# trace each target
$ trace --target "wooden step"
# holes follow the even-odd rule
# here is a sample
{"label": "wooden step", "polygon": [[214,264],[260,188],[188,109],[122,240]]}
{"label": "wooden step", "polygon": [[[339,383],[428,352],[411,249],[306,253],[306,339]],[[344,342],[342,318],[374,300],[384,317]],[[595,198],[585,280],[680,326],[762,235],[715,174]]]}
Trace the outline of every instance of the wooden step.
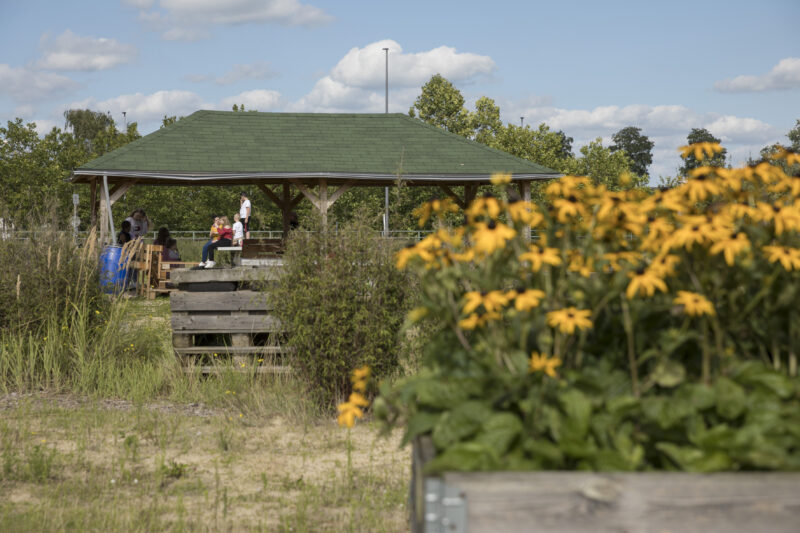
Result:
{"label": "wooden step", "polygon": [[[232,372],[248,374],[253,372],[252,367],[243,368],[239,367],[232,367],[216,365],[217,366],[187,366],[182,368],[185,373],[193,374],[197,373],[202,374],[220,374],[226,372]],[[269,365],[260,365],[254,369],[257,374],[288,374],[293,372],[292,368],[287,366]]]}
{"label": "wooden step", "polygon": [[174,348],[175,353],[181,355],[196,354],[194,355],[207,354],[226,354],[230,355],[237,354],[250,354],[273,355],[279,355],[293,352],[293,348],[276,346],[249,346],[243,347],[221,346],[196,346],[192,347],[188,347]]}
{"label": "wooden step", "polygon": [[273,306],[267,301],[266,294],[249,290],[239,290],[241,291],[207,293],[201,292],[173,292],[170,296],[170,307],[173,312],[180,311],[269,311]]}
{"label": "wooden step", "polygon": [[267,333],[278,332],[282,330],[280,321],[274,316],[261,314],[240,316],[210,315],[193,315],[173,313],[171,320],[172,328],[174,333],[188,334],[207,333]]}
{"label": "wooden step", "polygon": [[180,284],[214,282],[240,282],[267,281],[276,279],[282,270],[282,261],[281,264],[275,264],[269,267],[254,268],[246,267],[200,269],[196,270],[186,269],[177,270],[172,274],[172,278],[173,283]]}

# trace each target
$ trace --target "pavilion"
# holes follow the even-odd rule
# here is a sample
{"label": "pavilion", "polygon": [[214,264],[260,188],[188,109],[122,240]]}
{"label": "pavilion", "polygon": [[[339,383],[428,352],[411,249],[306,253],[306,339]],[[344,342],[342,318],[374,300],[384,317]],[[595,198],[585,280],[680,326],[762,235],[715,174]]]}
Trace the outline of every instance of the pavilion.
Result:
{"label": "pavilion", "polygon": [[[292,209],[305,197],[320,211],[324,224],[329,207],[352,186],[393,186],[400,180],[411,186],[438,186],[463,208],[473,199],[480,184],[488,184],[492,173],[509,173],[519,186],[521,197],[530,200],[530,184],[532,180],[550,179],[560,176],[556,171],[440,129],[403,114],[333,114],[200,111],[89,162],[73,172],[72,183],[88,183],[91,188],[92,225],[99,208],[101,236],[111,228],[110,207],[132,186],[227,186],[256,185],[281,210],[284,234],[287,230]],[[454,186],[464,186],[463,197],[452,190]],[[291,185],[301,193],[291,196]]]}

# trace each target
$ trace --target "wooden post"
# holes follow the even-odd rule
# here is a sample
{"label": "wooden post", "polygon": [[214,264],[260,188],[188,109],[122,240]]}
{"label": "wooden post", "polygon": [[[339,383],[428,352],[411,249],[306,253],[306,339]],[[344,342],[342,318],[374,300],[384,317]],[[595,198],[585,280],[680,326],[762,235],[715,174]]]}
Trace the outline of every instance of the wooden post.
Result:
{"label": "wooden post", "polygon": [[90,224],[92,227],[96,226],[97,220],[97,178],[92,178],[90,182]]}
{"label": "wooden post", "polygon": [[[520,191],[523,201],[529,204],[531,200],[531,183],[529,179],[525,181],[519,182]],[[531,242],[531,227],[526,225],[525,232],[525,238],[527,242]]]}
{"label": "wooden post", "polygon": [[[340,186],[336,191],[329,195],[326,178],[319,178],[318,194],[316,194],[310,190],[304,185],[298,181],[292,179],[292,182],[301,192],[321,213],[323,228],[327,227],[327,211],[341,195],[353,186],[355,180],[349,180]],[[292,207],[299,201],[297,197],[292,202]]]}
{"label": "wooden post", "polygon": [[327,214],[329,206],[328,201],[328,193],[327,180],[324,178],[320,178],[319,183],[319,189],[318,193],[319,197],[319,204],[318,209],[320,210],[322,221],[322,227],[324,231],[327,227]]}
{"label": "wooden post", "polygon": [[282,203],[281,207],[282,217],[282,237],[285,243],[286,239],[287,239],[290,227],[291,209],[291,204],[290,183],[284,183],[282,189]]}

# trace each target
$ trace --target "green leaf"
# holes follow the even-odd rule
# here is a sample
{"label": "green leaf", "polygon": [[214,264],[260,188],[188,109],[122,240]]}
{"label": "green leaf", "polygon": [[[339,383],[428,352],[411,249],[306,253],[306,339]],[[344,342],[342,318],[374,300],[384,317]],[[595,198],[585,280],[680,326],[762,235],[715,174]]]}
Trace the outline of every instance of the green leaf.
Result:
{"label": "green leaf", "polygon": [[507,451],[516,437],[522,432],[522,422],[515,414],[507,413],[493,413],[483,425],[481,432],[474,441],[485,445],[490,449],[494,451],[497,457],[502,457]]}
{"label": "green leaf", "polygon": [[447,449],[454,444],[461,441],[477,432],[483,423],[491,414],[490,408],[481,402],[475,401],[467,401],[441,416],[433,430],[432,436],[434,443],[439,450]]}
{"label": "green leaf", "polygon": [[744,389],[733,381],[725,377],[720,377],[714,385],[715,399],[715,405],[717,413],[724,418],[731,420],[736,418],[744,412],[746,405],[746,397]]}
{"label": "green leaf", "polygon": [[762,363],[755,361],[751,361],[742,364],[733,375],[735,381],[743,385],[759,387],[775,394],[782,399],[786,399],[792,396],[795,391],[795,384],[790,378],[783,374],[768,367]]}
{"label": "green leaf", "polygon": [[470,388],[464,380],[454,381],[444,381],[431,378],[417,381],[414,388],[414,392],[416,396],[417,403],[421,406],[429,407],[439,409],[448,409],[460,404],[468,399]]}
{"label": "green leaf", "polygon": [[680,386],[676,392],[675,397],[684,398],[698,410],[709,409],[715,405],[715,392],[711,387],[700,384],[692,383],[687,383]]}
{"label": "green leaf", "polygon": [[725,453],[720,451],[706,453],[697,448],[681,446],[665,442],[660,442],[656,444],[656,448],[677,464],[683,471],[702,472],[711,472],[716,471],[729,470],[732,463],[729,456]]}
{"label": "green leaf", "polygon": [[559,394],[558,398],[565,415],[563,422],[563,432],[573,439],[578,440],[584,438],[588,431],[592,407],[590,401],[583,393],[574,388],[565,390]]}
{"label": "green leaf", "polygon": [[441,413],[433,413],[424,411],[420,411],[410,417],[407,424],[405,434],[401,442],[401,446],[404,446],[416,437],[423,434],[429,433],[435,426],[440,417],[442,416]]}
{"label": "green leaf", "polygon": [[448,471],[473,471],[488,470],[496,465],[496,461],[493,457],[492,452],[485,445],[474,442],[465,442],[456,444],[443,452],[425,465],[424,470],[425,474],[433,474]]}
{"label": "green leaf", "polygon": [[558,468],[564,465],[564,456],[560,448],[555,444],[545,439],[535,439],[531,438],[526,440],[523,444],[523,449],[531,455],[535,459],[539,459],[544,461],[546,466],[554,468]]}
{"label": "green leaf", "polygon": [[676,361],[668,360],[660,360],[651,374],[651,378],[660,386],[666,388],[676,387],[685,381],[686,371],[683,365]]}

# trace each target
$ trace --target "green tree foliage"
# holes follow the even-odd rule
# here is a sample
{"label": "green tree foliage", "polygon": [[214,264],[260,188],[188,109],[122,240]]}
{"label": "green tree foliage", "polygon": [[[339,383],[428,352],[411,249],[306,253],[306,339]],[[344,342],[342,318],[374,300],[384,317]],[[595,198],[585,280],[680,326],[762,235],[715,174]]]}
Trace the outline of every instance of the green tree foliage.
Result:
{"label": "green tree foliage", "polygon": [[504,127],[500,118],[500,110],[493,100],[487,97],[483,96],[476,101],[474,113],[470,113],[471,130],[471,134],[477,142],[491,146],[499,131]]}
{"label": "green tree foliage", "polygon": [[800,165],[789,165],[783,160],[775,160],[774,157],[782,147],[796,153],[800,153],[800,119],[798,119],[794,128],[789,131],[786,136],[790,142],[786,147],[779,144],[770,145],[765,147],[760,150],[760,158],[756,160],[749,159],[748,164],[755,165],[761,162],[768,162],[774,165],[781,167],[783,171],[790,175],[796,176],[800,176]]}
{"label": "green tree foliage", "polygon": [[609,147],[612,152],[620,151],[624,151],[629,158],[631,171],[639,176],[648,176],[648,166],[652,163],[652,150],[654,143],[646,136],[641,133],[641,128],[630,126],[622,129],[615,133],[612,137],[614,144]]}
{"label": "green tree foliage", "polygon": [[[575,175],[584,175],[590,177],[595,184],[603,184],[611,190],[621,188],[620,177],[630,172],[630,161],[623,151],[613,151],[609,148],[603,147],[601,138],[599,137],[580,149],[581,157],[567,160],[566,172]],[[647,178],[639,176],[624,186],[639,186],[647,183]]]}
{"label": "green tree foliage", "polygon": [[524,158],[561,172],[567,171],[569,160],[573,157],[564,157],[564,141],[563,132],[553,132],[546,124],[542,123],[535,129],[509,124],[499,130],[491,146],[495,147],[518,157]]}
{"label": "green tree foliage", "polygon": [[93,111],[89,109],[70,109],[64,112],[64,116],[67,127],[72,129],[72,132],[75,138],[85,143],[89,149],[93,141],[100,131],[106,130],[113,126],[114,122],[112,118],[107,114],[97,111]]}
{"label": "green tree foliage", "polygon": [[[716,154],[711,158],[706,158],[702,160],[697,160],[693,154],[691,154],[685,158],[683,166],[679,168],[679,173],[684,176],[688,175],[690,171],[702,165],[718,167],[724,167],[727,152],[724,148],[721,153]],[[704,128],[693,128],[687,137],[687,143],[691,145],[702,142],[720,143],[720,139],[713,136],[709,131]]]}
{"label": "green tree foliage", "polygon": [[410,116],[418,116],[423,121],[456,134],[468,137],[472,133],[470,113],[464,107],[464,99],[460,91],[449,81],[439,74],[435,74],[422,88],[422,91],[409,111]]}

